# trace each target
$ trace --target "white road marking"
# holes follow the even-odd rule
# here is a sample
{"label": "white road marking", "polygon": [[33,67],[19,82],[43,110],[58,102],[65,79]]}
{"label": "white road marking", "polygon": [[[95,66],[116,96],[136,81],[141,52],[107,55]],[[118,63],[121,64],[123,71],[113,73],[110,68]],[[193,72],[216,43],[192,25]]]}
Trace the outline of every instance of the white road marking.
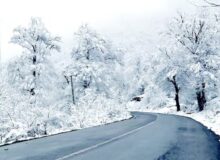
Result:
{"label": "white road marking", "polygon": [[[65,160],[65,159],[73,157],[86,152],[97,148],[106,144],[110,143],[114,141],[122,138],[126,136],[131,135],[131,134],[136,132],[154,123],[156,120],[153,121],[145,125],[130,131],[116,137],[112,138],[108,140],[95,145],[89,147],[78,151],[72,153],[57,159],[55,160]],[[157,116],[156,114],[156,118],[157,120]]]}

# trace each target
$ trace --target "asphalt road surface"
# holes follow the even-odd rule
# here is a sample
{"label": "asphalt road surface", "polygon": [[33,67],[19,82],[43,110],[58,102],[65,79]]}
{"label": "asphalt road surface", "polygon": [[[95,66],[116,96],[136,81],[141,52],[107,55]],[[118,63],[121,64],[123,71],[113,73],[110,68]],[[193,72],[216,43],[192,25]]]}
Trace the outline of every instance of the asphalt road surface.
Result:
{"label": "asphalt road surface", "polygon": [[132,119],[111,124],[103,126],[94,127],[44,138],[14,144],[6,146],[0,147],[0,160],[220,160],[220,148],[219,137],[199,123],[191,119],[172,115],[141,113],[135,112]]}

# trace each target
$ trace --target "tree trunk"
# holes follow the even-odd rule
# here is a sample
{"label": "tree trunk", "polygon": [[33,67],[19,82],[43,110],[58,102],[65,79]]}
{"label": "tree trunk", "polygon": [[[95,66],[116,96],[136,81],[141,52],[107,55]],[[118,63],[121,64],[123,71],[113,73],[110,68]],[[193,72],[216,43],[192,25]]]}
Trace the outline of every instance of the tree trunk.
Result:
{"label": "tree trunk", "polygon": [[[33,97],[35,94],[35,88],[31,88],[30,92]],[[36,59],[37,61],[36,56],[35,54],[33,57],[33,61],[32,59],[33,63],[33,65],[36,65]],[[36,70],[33,70],[32,75],[33,73],[34,80],[36,83]],[[34,49],[34,51],[35,51],[35,50]]]}
{"label": "tree trunk", "polygon": [[180,106],[179,99],[179,95],[180,94],[176,93],[175,98],[176,103],[177,111],[180,111]]}
{"label": "tree trunk", "polygon": [[181,107],[180,108],[179,98],[179,94],[180,88],[179,88],[177,83],[176,80],[176,76],[173,76],[172,79],[168,78],[168,81],[172,83],[175,89],[175,99],[177,110],[178,111],[182,110],[180,109]]}
{"label": "tree trunk", "polygon": [[75,104],[75,98],[74,91],[73,80],[72,76],[70,76],[71,80],[71,85],[72,95],[72,99],[74,106]]}
{"label": "tree trunk", "polygon": [[205,89],[205,83],[202,83],[202,89],[199,88],[197,92],[196,91],[198,105],[199,111],[203,111],[205,107],[206,102]]}

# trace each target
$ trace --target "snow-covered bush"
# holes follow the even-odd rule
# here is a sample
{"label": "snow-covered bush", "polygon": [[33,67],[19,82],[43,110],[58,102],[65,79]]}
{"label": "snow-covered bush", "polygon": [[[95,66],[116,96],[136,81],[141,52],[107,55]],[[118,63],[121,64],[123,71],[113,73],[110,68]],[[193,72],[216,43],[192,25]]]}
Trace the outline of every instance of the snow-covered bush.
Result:
{"label": "snow-covered bush", "polygon": [[73,105],[72,108],[73,124],[74,124],[78,125],[75,127],[80,128],[82,128],[109,123],[121,120],[125,118],[126,119],[130,117],[130,115],[125,109],[125,104],[123,104],[119,103],[113,99],[105,98],[107,97],[103,94],[104,95],[98,95],[94,94],[92,90],[87,90],[85,95],[84,96],[80,98],[79,102],[77,105]]}

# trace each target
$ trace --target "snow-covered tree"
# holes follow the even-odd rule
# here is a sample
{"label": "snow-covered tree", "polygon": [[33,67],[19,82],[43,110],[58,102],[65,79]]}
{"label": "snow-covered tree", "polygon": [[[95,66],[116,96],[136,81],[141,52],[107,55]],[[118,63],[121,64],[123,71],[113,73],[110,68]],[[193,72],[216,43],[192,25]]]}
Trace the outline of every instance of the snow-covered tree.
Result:
{"label": "snow-covered tree", "polygon": [[156,83],[159,82],[159,86],[164,89],[165,92],[170,91],[169,87],[168,89],[167,87],[171,85],[174,90],[175,94],[175,99],[177,110],[178,111],[180,111],[180,105],[179,94],[180,90],[179,79],[179,66],[175,64],[175,63],[171,58],[169,54],[167,53],[167,49],[161,49],[162,53],[162,54],[166,54],[162,56],[162,59],[160,59],[161,66],[162,66],[160,71],[157,76],[156,81]]}
{"label": "snow-covered tree", "polygon": [[[174,52],[180,52],[184,55],[182,57],[187,58],[188,62],[185,62],[185,65],[191,73],[191,80],[192,84],[196,91],[196,95],[198,103],[199,110],[202,111],[206,103],[207,98],[206,94],[208,88],[214,87],[216,85],[217,75],[216,73],[219,68],[219,44],[220,42],[218,37],[219,35],[219,29],[216,20],[215,16],[211,15],[202,14],[198,15],[192,15],[186,16],[179,13],[179,16],[173,19],[173,20],[170,24],[169,31],[168,33],[171,39],[175,41],[174,45],[178,48]],[[182,58],[177,56],[177,62],[178,58]]]}
{"label": "snow-covered tree", "polygon": [[[132,76],[129,82],[130,82],[131,93],[131,97],[130,98],[136,97],[144,94],[145,93],[145,89],[146,85],[144,79],[145,78],[144,73],[145,75],[144,69],[145,65],[143,59],[142,59],[139,57],[137,57],[136,60],[132,60],[136,62],[134,63],[132,69],[133,67]],[[132,65],[131,63],[130,65]]]}
{"label": "snow-covered tree", "polygon": [[74,103],[81,96],[85,94],[85,89],[91,89],[95,94],[104,93],[109,99],[113,95],[117,93],[118,81],[119,77],[117,77],[117,71],[120,66],[120,52],[112,47],[110,42],[107,41],[101,37],[93,30],[88,27],[88,25],[82,25],[78,31],[75,35],[76,41],[76,45],[73,50],[71,54],[72,59],[70,63],[67,67],[64,74],[68,83],[71,85],[72,98]]}
{"label": "snow-covered tree", "polygon": [[8,68],[9,74],[11,74],[10,79],[27,95],[27,94],[31,95],[31,103],[35,104],[40,103],[36,98],[40,96],[42,98],[46,98],[46,94],[42,97],[45,88],[48,88],[48,84],[50,84],[55,75],[53,69],[52,65],[49,59],[49,55],[51,55],[52,51],[60,51],[60,48],[58,44],[60,41],[60,37],[52,36],[49,32],[44,26],[40,18],[32,18],[30,23],[28,27],[22,27],[20,26],[14,29],[14,34],[12,38],[11,37],[11,42],[20,46],[24,49],[22,56],[15,61],[10,64]]}

